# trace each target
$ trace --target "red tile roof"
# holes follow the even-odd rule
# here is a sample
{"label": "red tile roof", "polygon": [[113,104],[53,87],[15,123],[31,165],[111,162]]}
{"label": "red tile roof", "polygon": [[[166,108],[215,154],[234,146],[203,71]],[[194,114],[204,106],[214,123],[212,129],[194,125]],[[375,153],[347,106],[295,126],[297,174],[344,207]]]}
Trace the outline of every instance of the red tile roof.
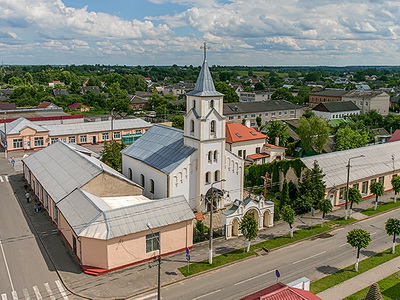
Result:
{"label": "red tile roof", "polygon": [[77,102],[74,103],[70,105],[69,104],[69,108],[76,108],[82,105],[86,105],[85,104]]}
{"label": "red tile roof", "polygon": [[37,107],[38,108],[47,108],[50,104],[51,106],[51,102],[45,101],[41,102]]}
{"label": "red tile roof", "polygon": [[271,155],[264,153],[255,153],[257,154],[252,154],[247,156],[247,157],[252,159],[255,160],[268,157]]}
{"label": "red tile roof", "polygon": [[277,283],[273,285],[250,295],[244,297],[239,300],[322,300],[322,299],[308,291],[298,289],[290,287],[282,283]]}
{"label": "red tile roof", "polygon": [[400,129],[396,129],[396,130],[392,135],[388,141],[388,142],[392,142],[399,141],[400,139]]}
{"label": "red tile roof", "polygon": [[264,144],[265,147],[274,148],[287,149],[284,147],[271,144]]}
{"label": "red tile roof", "polygon": [[252,128],[250,128],[240,123],[227,123],[226,126],[226,141],[227,143],[231,143],[250,140],[262,139],[266,139],[268,137]]}

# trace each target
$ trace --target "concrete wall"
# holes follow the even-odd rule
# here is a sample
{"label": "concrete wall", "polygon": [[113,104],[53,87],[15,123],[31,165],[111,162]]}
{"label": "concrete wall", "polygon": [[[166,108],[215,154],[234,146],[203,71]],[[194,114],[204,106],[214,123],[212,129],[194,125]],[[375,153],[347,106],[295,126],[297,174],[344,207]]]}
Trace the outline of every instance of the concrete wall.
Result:
{"label": "concrete wall", "polygon": [[141,188],[122,179],[112,175],[105,172],[103,172],[91,180],[85,185],[81,188],[91,193],[100,197],[114,197],[130,195],[142,195],[142,190]]}
{"label": "concrete wall", "polygon": [[[264,146],[265,140],[263,139],[259,139],[255,140],[252,140],[237,142],[230,144],[226,144],[227,146],[226,148],[233,153],[238,156],[242,157],[244,159],[245,159],[244,155],[244,151],[246,151],[246,156],[257,153],[256,152],[256,148],[258,147],[260,148],[260,152],[262,152],[263,144]],[[239,150],[243,151],[241,156],[239,154]]]}

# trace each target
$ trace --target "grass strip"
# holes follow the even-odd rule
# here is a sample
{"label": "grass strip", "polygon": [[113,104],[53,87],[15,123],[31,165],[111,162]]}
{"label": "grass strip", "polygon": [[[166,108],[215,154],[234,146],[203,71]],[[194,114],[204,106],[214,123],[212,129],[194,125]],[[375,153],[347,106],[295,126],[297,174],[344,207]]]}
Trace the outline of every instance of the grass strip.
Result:
{"label": "grass strip", "polygon": [[[400,256],[400,245],[398,245],[394,254],[391,253],[391,248],[359,262],[359,272],[354,271],[354,265],[348,266],[334,273],[311,283],[311,293],[317,294],[325,290],[341,283],[358,275],[382,264],[390,260]],[[356,253],[356,250],[353,252]],[[353,256],[356,257],[356,254]]]}
{"label": "grass strip", "polygon": [[390,209],[392,209],[400,206],[400,201],[395,202],[397,203],[392,202],[388,202],[380,205],[379,204],[376,211],[375,212],[374,207],[372,207],[362,211],[361,213],[362,213],[368,216],[371,216],[376,214],[381,213]]}
{"label": "grass strip", "polygon": [[[397,299],[399,299],[400,287],[400,272],[397,272],[385,278],[378,282],[379,287],[384,300]],[[368,287],[355,293],[343,299],[346,300],[364,300],[367,294],[370,287]]]}
{"label": "grass strip", "polygon": [[[211,265],[205,260],[187,265],[177,269],[185,276],[189,276],[195,274],[245,258],[256,255],[256,251],[263,248],[267,248],[269,250],[295,242],[315,235],[320,234],[340,226],[352,223],[356,221],[353,217],[348,219],[349,220],[339,219],[325,222],[323,225],[316,225],[300,230],[294,231],[294,237],[291,239],[289,234],[281,236],[252,245],[249,252],[244,252],[244,248],[239,249],[217,256],[213,257],[213,264]],[[288,233],[289,231],[289,225],[288,227]]]}

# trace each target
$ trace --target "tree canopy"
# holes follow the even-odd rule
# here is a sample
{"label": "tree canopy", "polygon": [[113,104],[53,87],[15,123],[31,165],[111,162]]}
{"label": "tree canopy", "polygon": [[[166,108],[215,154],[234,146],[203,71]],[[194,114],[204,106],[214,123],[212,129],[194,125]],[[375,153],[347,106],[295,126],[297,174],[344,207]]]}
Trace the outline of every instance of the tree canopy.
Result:
{"label": "tree canopy", "polygon": [[279,139],[279,146],[281,146],[285,147],[290,136],[289,135],[287,131],[287,125],[279,121],[271,120],[264,128],[264,129],[269,139],[269,143],[274,144],[277,136]]}
{"label": "tree canopy", "polygon": [[313,116],[308,118],[304,117],[300,117],[300,123],[298,129],[298,133],[300,138],[304,145],[305,149],[309,151],[314,150],[321,153],[327,142],[329,137],[330,132],[330,128],[326,121],[319,117]]}
{"label": "tree canopy", "polygon": [[387,220],[385,224],[385,229],[387,233],[389,236],[393,236],[393,242],[392,253],[396,252],[395,251],[396,236],[399,236],[400,234],[400,221],[399,219],[391,218]]}
{"label": "tree canopy", "polygon": [[335,143],[337,152],[338,151],[345,150],[362,147],[366,146],[370,139],[368,132],[362,131],[358,131],[354,130],[349,127],[345,127],[343,128],[339,128],[336,133],[335,138]]}

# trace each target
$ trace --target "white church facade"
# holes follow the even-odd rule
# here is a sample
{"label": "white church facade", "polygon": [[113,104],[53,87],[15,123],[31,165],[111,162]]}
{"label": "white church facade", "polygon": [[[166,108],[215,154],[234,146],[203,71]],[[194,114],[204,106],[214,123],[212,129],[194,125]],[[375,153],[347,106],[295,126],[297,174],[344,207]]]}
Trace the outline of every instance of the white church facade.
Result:
{"label": "white church facade", "polygon": [[225,118],[222,113],[223,107],[223,94],[216,91],[206,60],[204,61],[194,89],[186,95],[187,109],[184,118],[184,130],[157,124],[151,127],[144,136],[122,151],[122,170],[124,175],[144,187],[144,195],[150,198],[157,199],[179,195],[184,195],[192,209],[198,211],[207,211],[207,205],[205,197],[208,190],[212,187],[224,191],[224,198],[217,204],[219,208],[229,205],[234,199],[243,199],[244,161],[227,150],[225,144]]}

